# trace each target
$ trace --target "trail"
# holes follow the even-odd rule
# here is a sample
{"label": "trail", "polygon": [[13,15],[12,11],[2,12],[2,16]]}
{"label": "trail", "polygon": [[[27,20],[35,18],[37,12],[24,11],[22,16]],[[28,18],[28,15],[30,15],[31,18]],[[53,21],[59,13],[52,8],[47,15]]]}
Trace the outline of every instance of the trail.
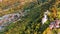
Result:
{"label": "trail", "polygon": [[[0,31],[4,30],[6,26],[8,26],[12,23],[16,23],[18,21],[22,19],[19,17],[22,17],[22,15],[18,13],[16,14],[10,14],[2,16],[0,20]],[[10,16],[11,18],[9,18]],[[12,16],[13,17],[11,17],[11,16]]]}

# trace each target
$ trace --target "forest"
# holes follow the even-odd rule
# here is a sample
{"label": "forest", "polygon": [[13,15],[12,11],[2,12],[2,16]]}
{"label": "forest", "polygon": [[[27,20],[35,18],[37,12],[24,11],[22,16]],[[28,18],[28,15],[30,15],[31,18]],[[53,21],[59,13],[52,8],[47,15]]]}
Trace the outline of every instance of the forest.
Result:
{"label": "forest", "polygon": [[0,0],[0,34],[60,34],[60,0]]}

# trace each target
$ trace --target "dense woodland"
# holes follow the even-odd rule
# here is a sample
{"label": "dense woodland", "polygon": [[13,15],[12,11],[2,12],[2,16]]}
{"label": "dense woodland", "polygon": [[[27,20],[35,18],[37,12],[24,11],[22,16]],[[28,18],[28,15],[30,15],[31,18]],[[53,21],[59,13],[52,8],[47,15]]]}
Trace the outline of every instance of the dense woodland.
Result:
{"label": "dense woodland", "polygon": [[[5,27],[6,29],[4,31],[0,32],[2,34],[60,34],[60,28],[56,29],[50,30],[49,26],[51,22],[55,20],[56,18],[60,20],[60,0],[16,0],[18,1],[14,0],[3,0],[3,2],[0,2],[0,16],[2,16],[13,13],[17,13],[21,12],[24,13],[24,17],[23,15],[20,19],[22,20],[19,20],[14,23],[12,22],[9,26]],[[42,26],[42,22],[41,22],[44,15],[44,11],[45,12],[48,10],[50,12],[47,16],[49,17],[47,17],[48,19]]]}

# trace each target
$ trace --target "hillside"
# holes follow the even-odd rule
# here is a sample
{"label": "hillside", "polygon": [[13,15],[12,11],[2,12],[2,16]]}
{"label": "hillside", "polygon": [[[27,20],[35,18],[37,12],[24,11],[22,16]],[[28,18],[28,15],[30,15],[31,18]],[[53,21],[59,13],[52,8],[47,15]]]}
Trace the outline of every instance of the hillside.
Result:
{"label": "hillside", "polygon": [[[3,0],[2,2],[0,2],[0,15],[3,19],[0,20],[0,24],[3,23],[3,26],[1,25],[0,27],[2,26],[2,28],[5,28],[2,32],[0,32],[0,34],[60,34],[60,0]],[[8,16],[5,16],[5,15],[8,15]],[[17,15],[16,15],[17,12]],[[11,15],[10,15],[11,14]],[[3,16],[4,16],[4,17]],[[2,21],[1,21],[2,20]],[[9,20],[10,20],[10,21]],[[5,24],[5,25],[4,24]],[[7,25],[6,24],[7,24]],[[5,26],[6,25],[6,26]]]}

